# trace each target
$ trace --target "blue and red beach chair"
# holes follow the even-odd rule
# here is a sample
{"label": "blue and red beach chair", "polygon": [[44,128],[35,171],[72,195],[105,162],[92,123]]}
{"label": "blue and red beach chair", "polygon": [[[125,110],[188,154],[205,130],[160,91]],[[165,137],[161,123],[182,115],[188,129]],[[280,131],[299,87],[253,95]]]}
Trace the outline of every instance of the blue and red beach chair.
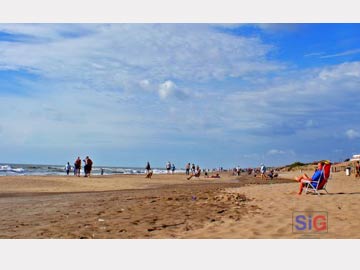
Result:
{"label": "blue and red beach chair", "polygon": [[319,191],[323,190],[326,191],[327,194],[329,192],[326,189],[327,184],[330,177],[331,171],[331,162],[329,161],[325,161],[325,163],[322,169],[322,174],[318,181],[317,181],[315,185],[314,182],[308,181],[302,181],[307,184],[306,185],[305,194],[309,193],[313,193],[319,195],[320,195]]}

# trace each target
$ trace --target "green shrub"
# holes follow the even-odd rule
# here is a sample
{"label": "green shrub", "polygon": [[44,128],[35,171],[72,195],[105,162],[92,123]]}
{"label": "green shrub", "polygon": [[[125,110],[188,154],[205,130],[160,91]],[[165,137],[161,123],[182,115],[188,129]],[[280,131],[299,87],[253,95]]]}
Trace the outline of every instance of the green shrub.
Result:
{"label": "green shrub", "polygon": [[290,171],[295,168],[301,166],[308,165],[301,162],[295,162],[291,164],[288,166],[288,171]]}

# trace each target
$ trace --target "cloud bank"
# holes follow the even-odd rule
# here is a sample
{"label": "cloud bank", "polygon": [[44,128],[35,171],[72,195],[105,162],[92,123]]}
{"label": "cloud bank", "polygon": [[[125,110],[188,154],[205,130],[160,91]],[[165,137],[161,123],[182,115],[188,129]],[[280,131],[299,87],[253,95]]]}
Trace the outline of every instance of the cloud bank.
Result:
{"label": "cloud bank", "polygon": [[[11,145],[20,149],[27,147],[50,149],[56,147],[77,152],[91,148],[98,153],[104,153],[104,162],[115,159],[115,155],[111,150],[121,152],[128,156],[139,150],[149,154],[159,150],[159,155],[167,155],[170,151],[181,163],[190,155],[201,159],[221,153],[220,162],[241,159],[246,164],[258,164],[261,157],[273,156],[278,164],[291,158],[308,159],[315,143],[323,148],[312,156],[327,154],[325,145],[348,139],[355,141],[360,137],[352,124],[359,116],[359,98],[357,94],[360,81],[360,62],[354,61],[301,69],[273,57],[272,53],[278,49],[275,45],[264,41],[260,36],[246,36],[230,34],[221,29],[234,26],[218,26],[202,24],[0,24],[0,33],[6,34],[6,38],[0,39],[0,69],[2,84],[0,104],[3,118],[0,129],[1,146]],[[296,31],[290,26],[263,25],[262,29],[275,35],[277,31]],[[139,155],[133,159],[140,162],[144,157]]]}

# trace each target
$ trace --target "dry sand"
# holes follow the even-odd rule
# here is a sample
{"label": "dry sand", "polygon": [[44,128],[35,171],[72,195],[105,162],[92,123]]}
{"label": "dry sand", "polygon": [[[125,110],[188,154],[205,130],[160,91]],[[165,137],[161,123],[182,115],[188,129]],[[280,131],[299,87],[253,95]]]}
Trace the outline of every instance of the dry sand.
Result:
{"label": "dry sand", "polygon": [[[117,239],[128,238],[135,239],[154,238],[185,238],[189,239],[210,238],[244,239],[253,238],[354,238],[358,239],[360,235],[360,219],[357,214],[359,209],[360,181],[352,176],[345,176],[344,172],[333,173],[328,185],[329,195],[295,195],[299,184],[291,179],[300,172],[281,173],[279,179],[268,181],[245,175],[238,177],[223,173],[221,179],[201,179],[187,180],[184,174],[168,175],[154,175],[152,179],[145,179],[143,175],[98,176],[89,178],[69,176],[26,176],[0,177],[0,211],[2,218],[0,222],[0,238],[113,238]],[[292,216],[294,211],[326,211],[328,215],[328,232],[321,234],[295,234],[292,229]]]}

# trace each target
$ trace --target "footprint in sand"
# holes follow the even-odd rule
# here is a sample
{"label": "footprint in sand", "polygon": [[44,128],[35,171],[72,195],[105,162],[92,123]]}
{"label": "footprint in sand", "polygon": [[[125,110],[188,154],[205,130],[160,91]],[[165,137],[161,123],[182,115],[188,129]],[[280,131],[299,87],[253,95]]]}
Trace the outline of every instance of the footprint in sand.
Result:
{"label": "footprint in sand", "polygon": [[291,228],[291,225],[287,225],[289,226],[279,228],[276,232],[279,234],[284,235],[285,233],[289,233],[291,232],[289,228]]}

